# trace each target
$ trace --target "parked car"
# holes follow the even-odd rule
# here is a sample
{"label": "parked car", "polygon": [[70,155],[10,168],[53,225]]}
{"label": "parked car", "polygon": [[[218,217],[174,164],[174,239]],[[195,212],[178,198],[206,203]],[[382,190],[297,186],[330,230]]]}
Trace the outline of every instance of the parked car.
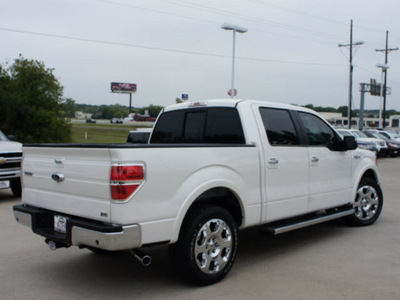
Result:
{"label": "parked car", "polygon": [[110,123],[115,124],[123,124],[123,120],[121,119],[116,118],[112,118],[110,121]]}
{"label": "parked car", "polygon": [[21,196],[21,189],[20,172],[22,157],[22,144],[14,140],[16,138],[8,137],[0,131],[0,189],[5,189],[10,188],[16,198]]}
{"label": "parked car", "polygon": [[86,119],[86,123],[96,123],[96,120],[89,118],[91,119]]}
{"label": "parked car", "polygon": [[373,137],[385,140],[386,143],[388,148],[386,154],[391,156],[394,157],[398,156],[400,153],[400,142],[393,140],[390,139],[381,133],[377,130],[364,130],[366,131],[362,131],[368,136]]}
{"label": "parked car", "polygon": [[377,144],[374,142],[373,142],[371,138],[366,138],[358,137],[352,134],[353,133],[349,130],[343,129],[339,129],[341,130],[337,130],[340,135],[345,136],[353,136],[355,137],[357,142],[358,148],[373,151],[378,157],[379,150]]}
{"label": "parked car", "polygon": [[378,130],[379,133],[385,136],[391,140],[393,140],[399,142],[400,142],[400,135],[395,133],[390,132],[382,130]]}
{"label": "parked car", "polygon": [[151,136],[152,129],[142,128],[138,128],[137,130],[131,131],[129,132],[127,140],[127,143],[142,144],[147,144],[149,140],[150,134]]}
{"label": "parked car", "polygon": [[371,142],[375,143],[376,146],[378,151],[378,157],[384,157],[386,154],[388,148],[385,140],[383,139],[379,139],[375,137],[370,137],[366,135],[366,134],[359,130],[353,129],[349,129],[351,130],[348,130],[356,139],[362,141]]}

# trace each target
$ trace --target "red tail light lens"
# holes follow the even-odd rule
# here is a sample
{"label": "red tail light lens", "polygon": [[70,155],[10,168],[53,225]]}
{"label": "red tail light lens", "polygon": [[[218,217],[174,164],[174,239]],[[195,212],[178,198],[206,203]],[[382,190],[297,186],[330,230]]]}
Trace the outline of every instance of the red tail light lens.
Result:
{"label": "red tail light lens", "polygon": [[111,187],[111,191],[112,199],[115,200],[124,200],[134,193],[139,186],[139,184],[135,184],[131,185],[112,185]]}
{"label": "red tail light lens", "polygon": [[111,175],[111,180],[114,181],[139,180],[143,180],[144,178],[144,173],[143,166],[141,165],[134,165],[132,166],[112,166]]}
{"label": "red tail light lens", "polygon": [[113,200],[117,200],[121,201],[126,200],[140,187],[144,180],[144,166],[140,164],[136,165],[116,165],[112,166],[111,171],[110,177],[111,191],[111,196]]}

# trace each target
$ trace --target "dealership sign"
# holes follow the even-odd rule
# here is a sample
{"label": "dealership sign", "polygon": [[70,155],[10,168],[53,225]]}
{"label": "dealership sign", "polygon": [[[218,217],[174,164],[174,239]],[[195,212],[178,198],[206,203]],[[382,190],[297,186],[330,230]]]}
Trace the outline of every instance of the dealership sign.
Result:
{"label": "dealership sign", "polygon": [[137,87],[137,85],[132,83],[126,83],[112,82],[111,85],[111,91],[114,93],[136,93]]}

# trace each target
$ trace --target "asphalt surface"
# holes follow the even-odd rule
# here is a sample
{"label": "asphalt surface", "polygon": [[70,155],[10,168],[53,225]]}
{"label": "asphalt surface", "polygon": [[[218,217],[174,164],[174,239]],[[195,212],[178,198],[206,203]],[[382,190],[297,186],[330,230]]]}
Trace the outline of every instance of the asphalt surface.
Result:
{"label": "asphalt surface", "polygon": [[26,227],[17,224],[13,217],[12,206],[21,202],[19,198],[14,198],[9,190],[0,190],[0,299],[209,299],[353,299],[400,299],[400,157],[380,159],[379,163],[385,202],[381,217],[374,225],[362,228],[349,227],[339,220],[275,236],[266,235],[256,228],[248,229],[240,233],[237,259],[231,271],[223,281],[215,285],[201,288],[189,286],[181,282],[175,275],[169,262],[166,246],[149,249],[147,253],[152,256],[153,262],[151,266],[145,268],[134,258],[125,252],[108,255],[99,255],[76,247],[51,251],[44,242],[43,238],[34,234]]}

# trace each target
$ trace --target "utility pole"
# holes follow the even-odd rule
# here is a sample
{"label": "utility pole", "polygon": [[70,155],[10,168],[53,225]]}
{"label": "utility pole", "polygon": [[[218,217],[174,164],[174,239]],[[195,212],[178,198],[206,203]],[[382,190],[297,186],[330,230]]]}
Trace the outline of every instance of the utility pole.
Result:
{"label": "utility pole", "polygon": [[[384,76],[383,95],[383,128],[387,127],[386,126],[386,100],[387,76],[387,67],[384,71]],[[389,64],[388,63],[388,55],[390,52],[399,50],[399,48],[388,48],[388,37],[389,31],[386,31],[386,45],[385,49],[376,49],[377,52],[385,52],[385,65]]]}
{"label": "utility pole", "polygon": [[353,20],[351,20],[350,29],[350,43],[348,44],[340,44],[337,46],[342,47],[349,47],[350,51],[349,60],[349,89],[348,110],[348,127],[350,130],[351,126],[351,121],[352,101],[352,91],[353,79],[352,81],[353,75],[353,65],[352,61],[353,57],[353,46],[358,46],[364,44],[364,42],[359,42],[353,43]]}

